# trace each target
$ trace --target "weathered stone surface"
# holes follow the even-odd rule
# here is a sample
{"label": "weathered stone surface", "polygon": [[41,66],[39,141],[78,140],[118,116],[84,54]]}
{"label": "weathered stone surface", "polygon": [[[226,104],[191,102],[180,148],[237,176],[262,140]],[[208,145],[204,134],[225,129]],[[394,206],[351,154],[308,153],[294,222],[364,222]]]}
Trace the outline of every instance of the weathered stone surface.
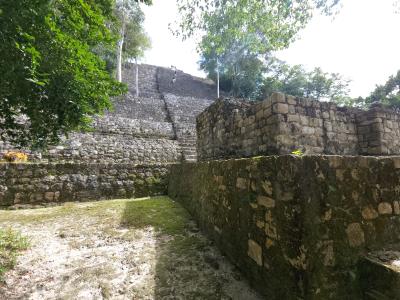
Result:
{"label": "weathered stone surface", "polygon": [[[117,164],[96,164],[74,163],[63,164],[47,163],[24,164],[0,163],[0,190],[2,194],[0,198],[0,206],[10,206],[16,204],[40,204],[53,202],[82,201],[101,199],[143,197],[153,195],[161,195],[167,192],[167,177],[170,168],[166,165],[151,165]],[[31,174],[28,182],[20,178],[22,174]],[[45,177],[41,174],[50,174]]]}
{"label": "weathered stone surface", "polygon": [[[309,99],[295,98],[281,94],[273,94],[270,98],[262,102],[252,105],[247,102],[231,99],[221,99],[215,102],[197,117],[199,160],[208,160],[235,157],[248,157],[260,155],[283,154],[288,154],[295,150],[301,150],[307,154],[370,155],[387,155],[400,154],[400,115],[393,111],[379,107],[365,111],[347,107],[340,107],[332,103],[323,103]],[[400,162],[394,161],[395,165],[399,168]]]}
{"label": "weathered stone surface", "polygon": [[364,219],[369,220],[376,219],[379,215],[377,211],[371,206],[367,206],[362,209],[362,215]]}
{"label": "weathered stone surface", "polygon": [[275,200],[271,198],[263,196],[258,196],[257,198],[257,202],[258,204],[263,206],[267,208],[271,208],[275,207]]}
{"label": "weathered stone surface", "polygon": [[[182,160],[193,161],[197,160],[196,143],[196,116],[212,103],[216,96],[216,89],[214,84],[208,80],[197,78],[179,71],[177,81],[172,85],[174,73],[171,69],[148,65],[139,65],[139,96],[136,96],[136,85],[134,79],[136,75],[136,67],[128,63],[123,69],[123,80],[128,86],[128,93],[124,96],[113,100],[113,110],[105,112],[104,116],[95,117],[92,124],[93,131],[86,133],[71,133],[68,138],[62,138],[61,144],[50,148],[45,151],[33,153],[26,149],[23,151],[29,154],[30,161],[70,162],[107,163],[134,163],[138,164],[178,162]],[[14,146],[6,142],[0,141],[0,160],[5,151],[16,150]]]}
{"label": "weathered stone surface", "polygon": [[248,240],[248,253],[249,257],[253,259],[259,266],[262,266],[262,249],[260,245],[253,240],[249,239],[251,240]]}
{"label": "weathered stone surface", "polygon": [[[397,157],[366,157],[312,156],[296,157],[288,155],[261,157],[247,159],[212,161],[194,164],[173,165],[169,185],[169,195],[183,204],[215,242],[222,251],[228,255],[255,286],[269,299],[308,299],[308,295],[316,295],[311,299],[363,299],[359,289],[357,265],[361,257],[371,249],[378,249],[387,245],[400,243],[400,237],[397,233],[400,225],[398,197],[400,171],[393,162]],[[394,213],[388,216],[390,205]],[[339,169],[341,181],[336,177]],[[218,189],[222,182],[224,190]],[[229,205],[224,205],[229,198]],[[379,208],[379,203],[386,203]],[[215,227],[220,229],[216,234]]]}
{"label": "weathered stone surface", "polygon": [[363,231],[360,224],[358,223],[353,223],[349,225],[348,226],[346,230],[348,241],[351,247],[358,247],[364,244],[365,242],[364,232]]}
{"label": "weathered stone surface", "polygon": [[379,213],[383,215],[388,214],[392,214],[393,211],[392,208],[391,204],[386,202],[381,202],[383,203],[379,203],[378,208]]}

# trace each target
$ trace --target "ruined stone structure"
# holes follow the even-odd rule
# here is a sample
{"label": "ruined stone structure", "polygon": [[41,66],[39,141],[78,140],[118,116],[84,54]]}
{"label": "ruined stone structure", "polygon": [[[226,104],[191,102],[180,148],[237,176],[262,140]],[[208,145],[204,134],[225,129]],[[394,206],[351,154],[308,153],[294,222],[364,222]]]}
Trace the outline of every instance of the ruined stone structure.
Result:
{"label": "ruined stone structure", "polygon": [[[140,69],[140,97],[135,97],[135,67],[129,66],[124,73],[130,93],[123,99],[115,99],[115,110],[95,119],[93,133],[75,133],[60,145],[41,155],[51,163],[0,164],[0,206],[17,206],[97,199],[126,198],[165,194],[178,201],[192,214],[202,228],[247,277],[252,285],[268,299],[391,299],[400,300],[400,156],[382,156],[400,154],[400,115],[377,105],[366,111],[277,94],[259,103],[220,99],[213,103],[214,86],[206,81],[178,72],[174,81],[174,70],[143,65]],[[284,155],[298,149],[312,155],[298,156]],[[9,145],[0,144],[0,151],[11,149]],[[183,159],[191,163],[166,164]],[[200,162],[196,163],[195,139]]]}
{"label": "ruined stone structure", "polygon": [[0,207],[8,206],[19,207],[32,207],[59,203],[69,201],[82,201],[119,198],[128,198],[161,195],[166,193],[169,171],[169,167],[163,164],[141,165],[136,165],[128,163],[105,163],[101,164],[95,163],[43,163],[21,164],[4,164],[0,165]]}
{"label": "ruined stone structure", "polygon": [[[97,162],[134,163],[138,164],[169,163],[184,160],[196,160],[196,140],[195,123],[196,115],[212,103],[216,93],[215,86],[209,81],[191,76],[180,71],[177,74],[177,79],[175,83],[171,81],[174,75],[172,70],[155,66],[139,65],[139,97],[136,97],[135,77],[136,69],[135,65],[129,64],[124,68],[123,80],[129,86],[127,95],[113,100],[114,110],[94,119],[92,132],[86,133],[73,133],[59,145],[41,153],[35,153],[31,155],[30,160],[57,162]],[[12,145],[0,143],[0,156],[7,151],[15,149]]]}
{"label": "ruined stone structure", "polygon": [[368,111],[345,107],[339,107],[333,103],[308,100],[276,93],[271,98],[256,104],[235,100],[219,100],[205,110],[197,119],[199,160],[204,160],[235,157],[248,157],[260,155],[287,154],[298,149],[304,150],[306,154],[375,155],[393,155],[400,154],[400,115],[379,105],[372,106]]}
{"label": "ruined stone structure", "polygon": [[336,299],[400,299],[400,233],[400,157],[309,156],[299,157],[286,155],[258,157],[245,159],[212,161],[172,166],[169,184],[169,196],[183,204],[198,222],[201,228],[215,241],[217,245],[238,267],[255,287],[268,299]]}

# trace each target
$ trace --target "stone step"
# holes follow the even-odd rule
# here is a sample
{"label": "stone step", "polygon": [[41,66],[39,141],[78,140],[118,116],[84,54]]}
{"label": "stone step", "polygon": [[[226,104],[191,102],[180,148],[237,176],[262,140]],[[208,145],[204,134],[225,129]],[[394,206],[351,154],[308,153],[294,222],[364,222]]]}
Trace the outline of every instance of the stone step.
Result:
{"label": "stone step", "polygon": [[193,151],[194,152],[190,152],[182,151],[182,152],[185,156],[189,156],[194,155],[192,156],[197,156],[197,152]]}
{"label": "stone step", "polygon": [[188,161],[197,161],[197,156],[185,156],[185,160]]}
{"label": "stone step", "polygon": [[182,144],[186,143],[187,144],[195,144],[197,143],[197,139],[190,139],[192,140],[186,139],[179,139]]}
{"label": "stone step", "polygon": [[360,260],[358,265],[358,269],[360,281],[360,285],[363,293],[363,299],[370,300],[387,300],[391,299],[396,300],[400,300],[400,248],[393,250],[387,250],[371,252]]}

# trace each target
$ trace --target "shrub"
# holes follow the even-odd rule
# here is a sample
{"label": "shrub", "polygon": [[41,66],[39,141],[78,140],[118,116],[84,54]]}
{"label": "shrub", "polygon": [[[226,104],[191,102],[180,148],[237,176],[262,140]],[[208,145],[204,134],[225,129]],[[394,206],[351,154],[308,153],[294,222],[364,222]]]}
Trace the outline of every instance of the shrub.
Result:
{"label": "shrub", "polygon": [[28,155],[24,153],[20,152],[13,152],[12,151],[5,153],[3,157],[6,161],[11,162],[26,162],[28,159]]}

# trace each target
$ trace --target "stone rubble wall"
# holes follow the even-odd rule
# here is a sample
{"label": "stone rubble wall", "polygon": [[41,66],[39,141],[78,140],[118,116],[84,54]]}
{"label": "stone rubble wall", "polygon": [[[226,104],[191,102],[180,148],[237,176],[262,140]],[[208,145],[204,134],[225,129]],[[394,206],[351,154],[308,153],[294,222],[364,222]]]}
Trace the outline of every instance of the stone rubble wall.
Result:
{"label": "stone rubble wall", "polygon": [[[199,96],[211,96],[215,91],[215,87],[211,82],[191,76],[180,71],[176,85],[168,85],[172,79],[173,73],[171,69],[142,64],[139,65],[139,97],[136,97],[136,64],[128,64],[124,65],[123,80],[128,86],[128,93],[123,97],[113,99],[114,108],[103,115],[93,119],[93,131],[86,133],[71,133],[67,139],[63,138],[61,143],[42,152],[32,152],[26,149],[22,150],[29,155],[30,161],[63,161],[106,162],[155,163],[176,162],[182,160],[196,160],[196,116],[213,102]],[[13,145],[0,141],[0,159],[5,152],[16,150]],[[171,92],[176,94],[167,94]]]}
{"label": "stone rubble wall", "polygon": [[181,147],[183,159],[187,161],[193,161],[197,160],[196,142],[197,138],[196,131],[196,117],[215,101],[214,100],[195,98],[196,97],[181,96],[165,93],[163,97],[172,122],[173,122],[176,135]]}
{"label": "stone rubble wall", "polygon": [[399,115],[378,105],[373,106],[369,111],[346,107],[339,107],[333,103],[316,101],[275,93],[267,100],[252,105],[243,101],[226,99],[217,101],[197,117],[198,140],[197,144],[199,159],[204,160],[234,157],[248,157],[260,155],[287,154],[299,149],[308,154],[371,155],[391,155],[400,154],[400,140]]}
{"label": "stone rubble wall", "polygon": [[48,150],[48,152],[41,154],[41,158],[47,161],[54,162],[73,162],[104,162],[146,164],[169,163],[178,161],[180,154],[180,147],[178,141],[162,138],[147,138],[135,137],[131,135],[115,134],[104,134],[96,133],[75,133],[71,134],[69,139],[57,146]]}
{"label": "stone rubble wall", "polygon": [[173,94],[177,96],[190,97],[201,99],[217,99],[217,92],[216,85],[210,80],[197,77],[185,73],[179,70],[177,72],[176,80],[173,84],[174,72],[172,69],[168,68],[159,67],[157,75],[157,79],[159,90],[163,94]]}
{"label": "stone rubble wall", "polygon": [[159,195],[165,195],[167,190],[167,179],[169,171],[169,165],[100,164],[70,163],[47,163],[27,164],[0,163],[0,206],[24,207],[29,206],[33,207],[71,201],[84,201],[104,199],[141,197]]}
{"label": "stone rubble wall", "polygon": [[363,255],[372,250],[380,250],[391,244],[398,244],[400,240],[400,157],[304,156],[271,156],[246,159],[181,164],[172,166],[169,182],[169,196],[183,204],[199,223],[201,228],[215,241],[218,246],[239,268],[254,286],[268,299],[364,299],[360,288],[358,262]]}

